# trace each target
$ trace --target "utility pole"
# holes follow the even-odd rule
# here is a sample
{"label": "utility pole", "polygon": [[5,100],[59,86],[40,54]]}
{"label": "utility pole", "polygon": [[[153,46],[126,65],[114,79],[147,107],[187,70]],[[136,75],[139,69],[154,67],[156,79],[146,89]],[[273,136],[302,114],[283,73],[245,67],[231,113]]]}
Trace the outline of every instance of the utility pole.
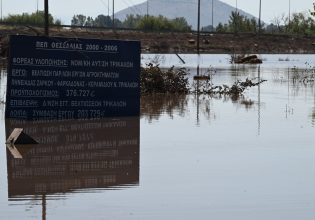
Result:
{"label": "utility pole", "polygon": [[3,14],[2,11],[3,13],[2,8],[3,10],[2,4],[2,0],[1,1],[1,22],[3,18]]}
{"label": "utility pole", "polygon": [[39,22],[38,21],[38,17],[39,9],[38,11],[39,5],[39,0],[36,0],[36,12],[35,23]]}
{"label": "utility pole", "polygon": [[49,36],[49,5],[48,0],[45,0],[44,5],[44,9],[45,7],[44,11],[45,25],[45,36]]}
{"label": "utility pole", "polygon": [[261,32],[261,0],[259,2],[259,35]]}
{"label": "utility pole", "polygon": [[147,11],[146,16],[149,17],[149,0],[147,0]]}
{"label": "utility pole", "polygon": [[108,6],[107,4],[108,10],[108,14],[107,14],[109,18],[110,14],[110,4],[109,6],[110,0],[108,0]]}
{"label": "utility pole", "polygon": [[238,31],[239,16],[238,15],[238,1],[236,0],[235,15],[235,33],[239,32]]}
{"label": "utility pole", "polygon": [[289,31],[290,30],[291,16],[291,0],[289,0],[289,14],[288,19],[289,21],[288,26]]}
{"label": "utility pole", "polygon": [[200,54],[200,0],[198,0],[198,14],[197,29],[197,53]]}
{"label": "utility pole", "polygon": [[113,19],[112,22],[112,28],[114,31],[115,27],[115,14],[114,16],[115,10],[115,5],[114,0],[112,2],[113,6],[112,19]]}
{"label": "utility pole", "polygon": [[214,0],[212,0],[212,14],[211,12],[212,16],[212,31],[214,31]]}
{"label": "utility pole", "polygon": [[45,193],[43,196],[42,194],[42,220],[46,220],[47,212],[47,201]]}

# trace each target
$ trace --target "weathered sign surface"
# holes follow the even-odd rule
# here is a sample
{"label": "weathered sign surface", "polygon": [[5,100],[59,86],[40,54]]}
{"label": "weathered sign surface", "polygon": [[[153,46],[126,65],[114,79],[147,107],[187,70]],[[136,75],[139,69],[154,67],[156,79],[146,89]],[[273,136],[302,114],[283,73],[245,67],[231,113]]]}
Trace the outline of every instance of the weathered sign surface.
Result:
{"label": "weathered sign surface", "polygon": [[125,116],[138,116],[140,112],[140,43],[136,41],[129,41],[78,39],[25,36],[10,36],[10,51],[8,73],[6,108],[6,118],[37,119],[71,119],[94,118]]}

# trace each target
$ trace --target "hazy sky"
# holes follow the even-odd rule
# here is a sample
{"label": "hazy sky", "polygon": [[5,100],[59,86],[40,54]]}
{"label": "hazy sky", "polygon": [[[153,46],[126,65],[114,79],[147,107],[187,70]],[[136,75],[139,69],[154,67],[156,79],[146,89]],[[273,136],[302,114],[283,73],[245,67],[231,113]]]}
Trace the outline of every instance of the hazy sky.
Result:
{"label": "hazy sky", "polygon": [[[54,17],[61,19],[64,24],[69,24],[71,19],[74,14],[82,14],[89,15],[93,17],[97,16],[99,14],[103,14],[107,15],[108,11],[108,2],[110,2],[110,13],[112,13],[112,0],[49,0],[50,10]],[[305,12],[311,9],[314,1],[315,0],[262,0],[262,20],[268,23],[276,17],[284,13],[288,15],[289,9],[289,2],[291,1],[291,12]],[[0,0],[2,3],[2,12],[4,17],[9,14],[13,14],[25,12],[33,12],[37,10],[37,3],[39,10],[43,10],[44,0]],[[259,0],[220,0],[235,7],[237,1],[239,8],[258,17],[259,7]],[[138,3],[144,2],[144,0],[115,0],[115,11],[117,11]],[[195,0],[197,5],[198,0]]]}

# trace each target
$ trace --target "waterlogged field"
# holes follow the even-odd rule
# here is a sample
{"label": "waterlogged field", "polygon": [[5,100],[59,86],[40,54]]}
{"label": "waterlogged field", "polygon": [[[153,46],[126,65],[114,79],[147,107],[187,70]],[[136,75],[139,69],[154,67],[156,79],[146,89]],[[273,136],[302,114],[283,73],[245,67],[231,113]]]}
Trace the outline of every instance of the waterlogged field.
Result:
{"label": "waterlogged field", "polygon": [[[199,74],[210,74],[213,85],[231,85],[238,80],[259,78],[267,81],[255,87],[249,88],[240,97],[197,95],[142,95],[141,100],[141,117],[131,118],[76,121],[26,122],[11,120],[4,120],[4,104],[1,105],[1,122],[0,175],[0,219],[146,219],[170,219],[263,220],[313,220],[315,216],[315,118],[314,55],[260,55],[264,63],[260,65],[229,65],[229,55],[180,55],[185,64],[176,55],[142,55],[142,65],[150,62],[157,63],[164,69],[173,66],[189,68],[191,82],[199,67]],[[30,134],[39,140],[41,144],[18,150],[23,159],[14,159],[14,150],[5,147],[5,140],[9,130],[14,127],[23,127]],[[1,73],[1,101],[5,96],[5,71]]]}

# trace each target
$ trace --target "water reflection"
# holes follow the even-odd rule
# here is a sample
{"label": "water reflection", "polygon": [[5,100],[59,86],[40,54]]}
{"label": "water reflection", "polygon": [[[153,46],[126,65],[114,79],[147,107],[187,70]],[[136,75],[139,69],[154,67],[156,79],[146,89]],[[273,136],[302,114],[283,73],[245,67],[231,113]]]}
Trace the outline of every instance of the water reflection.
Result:
{"label": "water reflection", "polygon": [[[192,94],[186,95],[160,94],[154,94],[152,95],[146,95],[141,97],[141,117],[146,119],[150,123],[155,120],[159,120],[160,117],[164,115],[168,115],[172,120],[176,114],[176,116],[184,117],[191,113],[191,108],[197,109],[196,117],[198,118],[198,114],[202,114],[207,120],[211,121],[212,119],[216,119],[216,114],[214,110],[214,102],[217,101],[225,103],[231,103],[237,108],[243,108],[249,110],[253,108],[259,104],[259,102],[251,99],[244,96],[234,96],[215,94],[217,95],[196,95]],[[189,106],[191,102],[193,106]]]}
{"label": "water reflection", "polygon": [[0,66],[0,94],[0,102],[1,104],[5,103],[6,93],[7,76],[7,73],[6,69],[5,69]]}
{"label": "water reflection", "polygon": [[231,65],[230,68],[231,76],[234,77],[237,81],[238,77],[246,77],[253,78],[257,77],[257,71],[260,67],[260,65],[256,65],[236,64],[235,65]]}
{"label": "water reflection", "polygon": [[[211,108],[213,100],[218,100],[224,102],[231,102],[237,106],[248,110],[252,108],[257,104],[258,108],[258,113],[259,123],[260,125],[260,108],[261,104],[260,99],[260,83],[258,89],[258,96],[257,101],[253,100],[242,95],[237,95],[235,96],[231,95],[215,94],[207,95],[198,93],[189,95],[183,94],[182,95],[176,94],[161,94],[145,95],[141,97],[141,116],[147,119],[150,124],[154,120],[159,120],[160,117],[166,113],[172,120],[175,114],[181,117],[187,116],[192,108],[196,109],[196,125],[200,126],[200,113],[209,121],[216,118],[216,112]],[[250,78],[257,78],[259,82],[261,78],[261,70],[259,65],[233,65],[228,69],[224,69],[216,70],[212,68],[208,69],[200,68],[200,55],[197,58],[197,67],[191,71],[193,76],[209,76],[210,82],[212,84],[214,80],[220,83],[235,82],[245,77]],[[199,91],[199,88],[209,83],[208,81],[200,80],[196,80],[191,78],[194,91]],[[189,101],[192,101],[193,107],[189,106]]]}
{"label": "water reflection", "polygon": [[165,114],[169,115],[170,118],[173,118],[175,114],[184,117],[186,113],[188,110],[188,102],[189,96],[188,96],[184,94],[176,94],[178,95],[170,94],[153,94],[151,95],[145,95],[141,96],[141,107],[140,105],[141,113],[141,117],[143,117],[149,121],[150,123],[154,120],[158,120],[159,119],[161,115]]}
{"label": "water reflection", "polygon": [[61,197],[60,193],[64,193],[95,189],[112,188],[122,188],[137,185],[139,181],[139,141],[140,132],[139,117],[133,118],[90,120],[56,121],[46,122],[48,121],[35,121],[31,122],[27,121],[6,120],[6,136],[8,137],[13,129],[21,127],[24,128],[24,132],[28,134],[40,143],[38,145],[24,146],[14,146],[23,159],[17,159],[7,147],[8,193],[9,200],[24,199],[29,200],[56,199]]}

